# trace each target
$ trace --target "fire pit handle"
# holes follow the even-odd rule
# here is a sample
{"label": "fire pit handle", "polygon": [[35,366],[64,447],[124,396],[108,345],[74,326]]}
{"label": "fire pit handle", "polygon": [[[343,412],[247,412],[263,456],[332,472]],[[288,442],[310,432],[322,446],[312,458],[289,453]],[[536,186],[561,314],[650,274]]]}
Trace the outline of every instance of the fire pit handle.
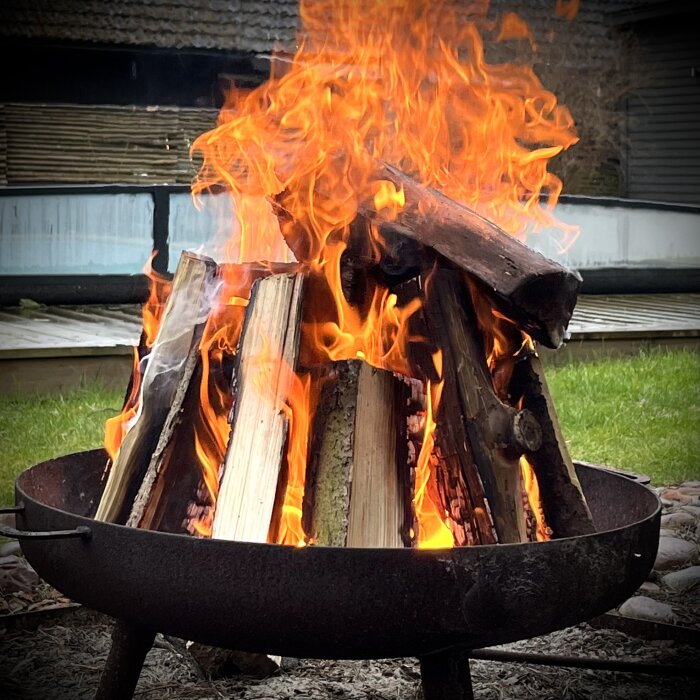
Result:
{"label": "fire pit handle", "polygon": [[[86,526],[79,526],[73,530],[37,531],[22,531],[0,523],[0,535],[6,537],[20,540],[24,539],[43,540],[71,538],[82,538],[89,539],[92,534],[91,529]],[[16,506],[12,506],[0,507],[0,514],[14,514],[23,512],[25,506],[21,504]]]}

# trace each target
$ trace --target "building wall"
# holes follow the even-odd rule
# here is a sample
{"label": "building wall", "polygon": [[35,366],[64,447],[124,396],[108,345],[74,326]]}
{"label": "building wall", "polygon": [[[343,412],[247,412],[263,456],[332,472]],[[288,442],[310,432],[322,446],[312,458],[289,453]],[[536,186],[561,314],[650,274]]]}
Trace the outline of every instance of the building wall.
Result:
{"label": "building wall", "polygon": [[677,17],[639,23],[635,31],[647,70],[634,69],[633,76],[638,86],[628,98],[628,115],[626,161],[627,195],[632,198],[653,199],[670,202],[700,203],[700,43],[697,32],[699,14],[695,14],[695,22],[679,22]]}
{"label": "building wall", "polygon": [[662,208],[649,203],[629,203],[619,200],[612,200],[602,203],[581,198],[576,201],[561,202],[555,209],[555,216],[562,222],[579,228],[579,235],[571,246],[562,251],[560,229],[550,229],[531,235],[527,242],[534,248],[572,268],[585,269],[620,267],[700,267],[700,208],[667,206]]}
{"label": "building wall", "polygon": [[215,126],[217,111],[209,109],[154,107],[25,103],[8,103],[0,106],[0,148],[4,145],[3,156],[0,160],[0,184],[57,183],[190,183],[197,172],[198,164],[190,158],[190,148],[197,137]]}

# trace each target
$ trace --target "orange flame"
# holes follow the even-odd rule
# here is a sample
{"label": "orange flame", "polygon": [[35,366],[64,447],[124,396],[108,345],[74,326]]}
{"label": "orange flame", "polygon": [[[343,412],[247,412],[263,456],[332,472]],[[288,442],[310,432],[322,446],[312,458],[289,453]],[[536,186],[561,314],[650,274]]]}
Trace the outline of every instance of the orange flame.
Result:
{"label": "orange flame", "polygon": [[[443,380],[436,384],[427,381],[426,396],[427,401],[423,441],[416,465],[413,503],[418,525],[417,540],[419,548],[450,548],[454,546],[454,539],[448,523],[448,514],[439,506],[440,500],[437,491],[435,468],[436,462],[433,453],[435,438],[436,423],[434,418],[441,398]],[[434,354],[433,359],[438,375],[442,377],[442,355],[439,351]]]}
{"label": "orange flame", "polygon": [[518,15],[514,12],[506,12],[501,19],[501,25],[498,33],[496,37],[496,41],[503,41],[513,39],[528,39],[534,51],[536,45],[533,36],[526,22]]}
{"label": "orange flame", "polygon": [[552,533],[546,522],[542,508],[539,487],[533,467],[528,461],[525,455],[522,455],[519,461],[522,477],[530,508],[535,518],[536,524],[536,537],[537,541],[546,541],[550,539]]}
{"label": "orange flame", "polygon": [[[335,318],[318,327],[312,337],[319,357],[334,359],[360,357],[377,367],[406,371],[404,324],[415,308],[399,310],[394,297],[377,285],[363,314],[346,301],[340,281],[340,257],[350,244],[350,227],[361,203],[371,202],[390,219],[405,205],[404,193],[377,177],[379,161],[386,161],[478,210],[515,235],[522,235],[530,223],[549,226],[562,183],[547,170],[548,160],[577,141],[571,116],[542,85],[529,67],[490,65],[484,61],[482,40],[473,21],[461,21],[450,4],[428,0],[331,0],[319,1],[302,0],[300,10],[303,26],[299,48],[283,75],[274,75],[256,90],[231,92],[216,129],[201,136],[193,145],[205,159],[193,193],[222,185],[232,196],[237,219],[230,246],[229,260],[288,260],[292,253],[324,278],[335,308]],[[272,203],[283,222],[279,231],[266,198]],[[538,204],[543,191],[550,195],[547,210]]]}
{"label": "orange flame", "polygon": [[143,329],[145,346],[150,349],[153,345],[157,336],[161,319],[165,309],[166,303],[172,289],[172,282],[168,277],[157,272],[152,267],[152,262],[159,251],[154,251],[144,267],[143,272],[149,279],[149,296],[142,308]]}
{"label": "orange flame", "polygon": [[141,379],[140,364],[138,349],[134,347],[134,358],[132,370],[130,391],[122,410],[118,415],[106,420],[104,430],[104,446],[110,460],[114,461],[125,436],[133,422],[138,412]]}
{"label": "orange flame", "polygon": [[[371,203],[384,219],[394,219],[406,204],[404,192],[377,175],[382,160],[397,166],[425,185],[434,186],[491,219],[513,235],[522,236],[529,226],[550,225],[562,182],[548,171],[548,161],[577,140],[570,113],[541,84],[530,67],[487,64],[476,23],[464,20],[448,2],[428,0],[301,0],[302,31],[293,61],[255,90],[230,92],[216,128],[198,138],[194,146],[205,158],[193,195],[221,185],[231,196],[235,214],[227,244],[223,286],[200,345],[203,367],[195,447],[212,508],[218,495],[218,476],[230,430],[227,419],[231,406],[230,389],[218,380],[228,359],[235,354],[253,279],[241,266],[245,263],[301,261],[320,282],[319,295],[305,308],[303,341],[307,353],[321,361],[361,358],[372,365],[410,375],[408,319],[421,307],[419,299],[400,306],[394,293],[369,279],[363,303],[350,303],[343,290],[342,256],[353,251],[351,228],[360,206]],[[310,381],[287,368],[290,389],[279,408],[287,414],[290,430],[288,472],[282,519],[274,541],[302,544],[301,513],[308,434],[315,401]],[[436,493],[433,457],[435,419],[443,382],[429,384],[423,440],[416,471],[416,506],[419,546],[453,546]],[[152,274],[152,295],[144,309],[145,340],[149,347],[155,339],[167,283]],[[133,389],[122,416],[108,429],[115,450],[138,411],[137,369]],[[499,38],[531,37],[526,26],[514,14],[504,17]],[[490,365],[509,348],[509,334],[493,334]],[[378,231],[369,226],[365,248],[376,258],[384,243]],[[209,514],[191,525],[205,537],[212,531]],[[542,194],[549,194],[548,207],[538,204]],[[557,8],[572,5],[558,0]]]}
{"label": "orange flame", "polygon": [[306,545],[306,537],[302,525],[302,508],[305,485],[307,460],[311,420],[315,398],[311,391],[312,385],[310,375],[301,377],[292,372],[288,367],[290,389],[286,401],[281,407],[288,420],[288,442],[286,459],[287,475],[279,523],[273,541],[278,544],[301,546]]}
{"label": "orange flame", "polygon": [[558,16],[565,17],[567,20],[572,21],[578,13],[580,6],[580,0],[556,0],[555,13]]}
{"label": "orange flame", "polygon": [[398,306],[397,297],[385,288],[371,283],[367,293],[366,310],[348,304],[343,294],[341,276],[341,257],[347,246],[342,242],[328,248],[328,260],[323,273],[329,289],[333,291],[334,319],[325,321],[315,316],[315,309],[310,309],[311,321],[304,324],[304,342],[316,356],[318,361],[332,361],[359,358],[377,367],[392,370],[407,375],[411,374],[406,349],[409,341],[408,318],[421,307],[421,301],[416,298],[403,307]]}

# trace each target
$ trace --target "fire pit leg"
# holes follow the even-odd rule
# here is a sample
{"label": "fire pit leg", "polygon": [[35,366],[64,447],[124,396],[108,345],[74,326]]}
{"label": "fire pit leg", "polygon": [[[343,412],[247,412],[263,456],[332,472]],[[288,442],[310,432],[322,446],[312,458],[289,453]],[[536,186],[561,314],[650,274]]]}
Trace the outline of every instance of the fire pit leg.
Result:
{"label": "fire pit leg", "polygon": [[424,700],[473,700],[473,696],[469,664],[469,657],[467,651],[456,649],[449,649],[430,655],[419,657],[420,664],[423,694]]}
{"label": "fire pit leg", "polygon": [[102,673],[96,695],[94,700],[124,700],[132,697],[141,672],[144,660],[154,641],[155,633],[117,619],[112,634],[112,645],[104,668]]}

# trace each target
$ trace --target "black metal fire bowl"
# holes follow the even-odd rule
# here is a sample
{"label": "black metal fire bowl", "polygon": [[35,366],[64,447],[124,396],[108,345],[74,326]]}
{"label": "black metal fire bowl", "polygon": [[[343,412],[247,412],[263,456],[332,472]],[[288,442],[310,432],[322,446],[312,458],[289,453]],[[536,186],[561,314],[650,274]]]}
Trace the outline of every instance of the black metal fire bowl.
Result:
{"label": "black metal fire bowl", "polygon": [[99,449],[43,462],[22,473],[16,483],[17,520],[19,529],[34,532],[89,528],[89,535],[47,541],[27,536],[21,539],[26,558],[43,578],[71,599],[139,627],[223,647],[297,657],[352,659],[421,656],[449,648],[473,649],[535,636],[584,621],[613,608],[637,589],[652,568],[658,545],[660,509],[657,497],[641,484],[604,470],[577,464],[578,474],[597,527],[596,534],[532,544],[461,547],[447,550],[304,548],[202,539],[129,528],[92,520],[101,491],[105,454]]}

